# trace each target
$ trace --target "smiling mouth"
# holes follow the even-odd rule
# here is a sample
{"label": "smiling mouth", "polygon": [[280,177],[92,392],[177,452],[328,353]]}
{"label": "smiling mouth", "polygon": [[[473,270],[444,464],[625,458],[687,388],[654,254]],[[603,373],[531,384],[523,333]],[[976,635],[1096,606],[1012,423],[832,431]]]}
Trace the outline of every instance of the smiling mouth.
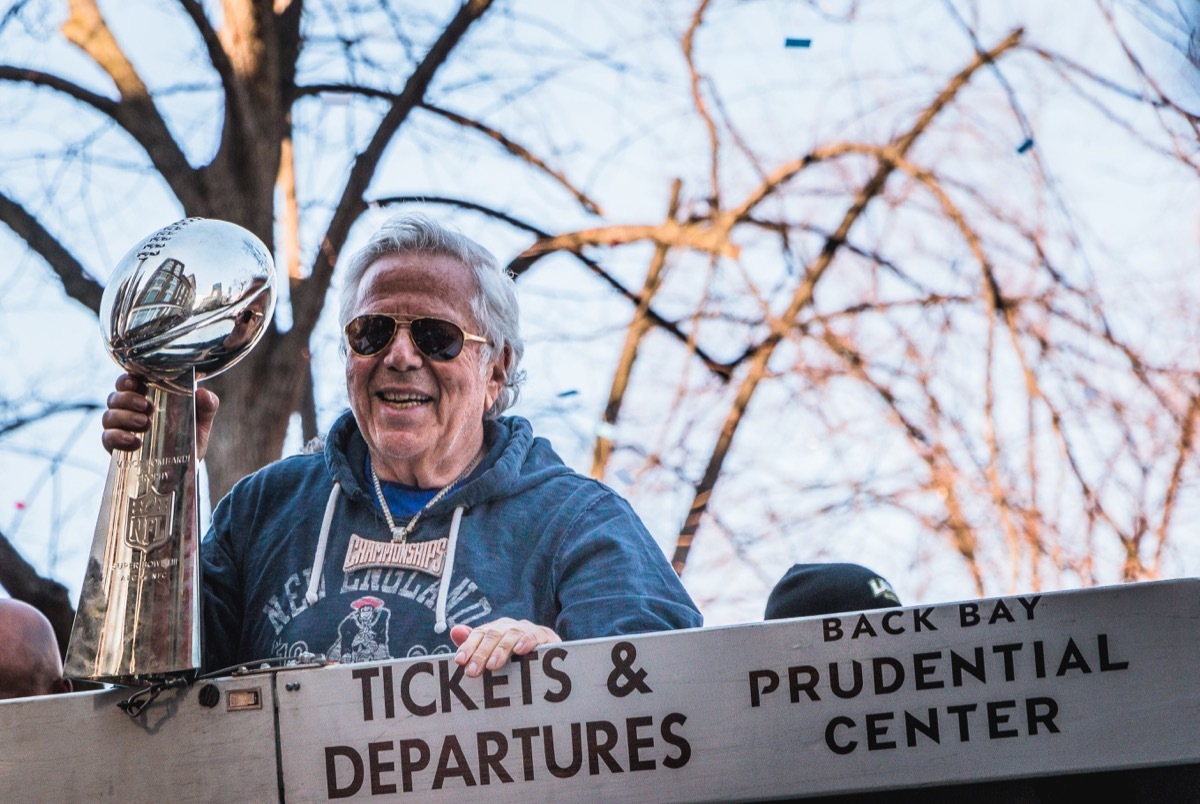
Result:
{"label": "smiling mouth", "polygon": [[382,401],[389,405],[401,408],[411,408],[426,404],[432,401],[431,397],[418,394],[399,394],[382,392],[375,395]]}

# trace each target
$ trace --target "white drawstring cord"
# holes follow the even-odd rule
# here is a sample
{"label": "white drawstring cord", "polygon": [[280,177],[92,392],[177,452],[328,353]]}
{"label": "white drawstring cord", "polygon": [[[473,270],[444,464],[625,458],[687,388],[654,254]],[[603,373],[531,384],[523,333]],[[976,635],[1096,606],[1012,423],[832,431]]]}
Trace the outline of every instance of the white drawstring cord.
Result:
{"label": "white drawstring cord", "polygon": [[337,498],[340,491],[340,484],[335,481],[326,505],[313,565],[305,598],[309,605],[314,605],[318,600],[318,592],[329,534],[336,507]]}
{"label": "white drawstring cord", "polygon": [[441,634],[447,630],[446,612],[448,592],[453,566],[458,535],[461,521],[465,506],[457,506],[454,511],[448,541],[444,567],[440,580],[435,612],[436,621],[434,629],[436,633]]}

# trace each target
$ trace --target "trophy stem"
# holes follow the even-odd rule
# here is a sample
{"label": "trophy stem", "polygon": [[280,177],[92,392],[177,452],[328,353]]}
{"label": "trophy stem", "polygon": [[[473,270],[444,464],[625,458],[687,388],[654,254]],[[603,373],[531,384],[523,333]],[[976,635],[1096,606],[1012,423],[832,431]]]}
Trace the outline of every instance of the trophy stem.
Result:
{"label": "trophy stem", "polygon": [[65,676],[134,686],[151,679],[194,674],[201,664],[200,583],[195,404],[195,370],[189,370],[174,383],[194,391],[187,395],[151,387],[148,397],[153,405],[151,425],[138,452],[114,452],[65,663]]}

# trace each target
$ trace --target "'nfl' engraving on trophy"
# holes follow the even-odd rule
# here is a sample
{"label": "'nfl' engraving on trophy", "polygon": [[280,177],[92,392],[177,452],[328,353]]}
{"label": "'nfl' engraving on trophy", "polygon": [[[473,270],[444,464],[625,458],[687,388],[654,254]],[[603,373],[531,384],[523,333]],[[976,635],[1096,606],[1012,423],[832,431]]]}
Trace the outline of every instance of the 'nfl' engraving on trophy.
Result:
{"label": "'nfl' engraving on trophy", "polygon": [[143,494],[130,499],[125,539],[127,545],[144,553],[148,553],[161,546],[169,540],[173,523],[175,492],[160,494],[153,489],[148,489]]}

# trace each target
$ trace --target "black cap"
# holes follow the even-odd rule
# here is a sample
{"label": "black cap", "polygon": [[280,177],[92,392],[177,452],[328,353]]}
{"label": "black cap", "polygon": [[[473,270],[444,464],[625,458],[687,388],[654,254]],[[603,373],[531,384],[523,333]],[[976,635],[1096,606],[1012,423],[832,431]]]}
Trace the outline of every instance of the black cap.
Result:
{"label": "black cap", "polygon": [[775,586],[769,595],[764,616],[768,620],[894,607],[902,605],[896,593],[888,581],[867,567],[850,563],[794,564]]}

